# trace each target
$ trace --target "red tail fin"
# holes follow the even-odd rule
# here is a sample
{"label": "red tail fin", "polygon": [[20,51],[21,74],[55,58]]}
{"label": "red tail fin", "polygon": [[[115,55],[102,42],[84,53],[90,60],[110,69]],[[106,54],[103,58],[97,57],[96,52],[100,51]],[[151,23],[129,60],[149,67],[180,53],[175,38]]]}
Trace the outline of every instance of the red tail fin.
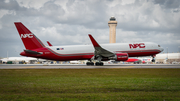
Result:
{"label": "red tail fin", "polygon": [[31,32],[31,31],[24,26],[21,22],[14,22],[15,25],[19,33],[20,37],[22,40],[26,49],[30,49],[28,50],[35,49],[45,47],[45,45],[32,33]]}

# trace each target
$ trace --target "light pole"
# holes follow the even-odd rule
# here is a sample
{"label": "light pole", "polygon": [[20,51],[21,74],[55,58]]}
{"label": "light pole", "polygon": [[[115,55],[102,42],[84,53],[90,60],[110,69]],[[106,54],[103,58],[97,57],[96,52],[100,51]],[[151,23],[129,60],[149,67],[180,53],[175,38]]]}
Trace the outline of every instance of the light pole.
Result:
{"label": "light pole", "polygon": [[168,46],[167,48],[167,63],[168,61]]}
{"label": "light pole", "polygon": [[8,58],[8,50],[7,52],[7,60]]}
{"label": "light pole", "polygon": [[178,52],[179,56],[179,63],[180,61],[180,46],[178,46],[179,50],[179,54]]}

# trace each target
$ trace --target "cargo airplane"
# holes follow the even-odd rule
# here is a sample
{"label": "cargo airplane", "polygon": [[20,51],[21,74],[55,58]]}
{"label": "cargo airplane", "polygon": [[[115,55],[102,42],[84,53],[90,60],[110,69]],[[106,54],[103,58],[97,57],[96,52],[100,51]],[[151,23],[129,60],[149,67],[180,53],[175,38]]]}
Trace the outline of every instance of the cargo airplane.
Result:
{"label": "cargo airplane", "polygon": [[89,34],[89,37],[92,43],[92,45],[77,45],[59,46],[55,46],[49,45],[51,46],[46,46],[42,43],[40,39],[38,38],[28,29],[20,22],[14,22],[15,25],[22,41],[23,42],[26,49],[22,52],[21,51],[20,55],[25,56],[38,58],[52,60],[61,61],[80,60],[88,60],[90,61],[85,64],[90,65],[94,65],[94,63],[93,64],[92,60],[96,60],[99,61],[95,63],[96,66],[102,66],[103,64],[104,63],[100,61],[114,60],[117,61],[127,61],[129,57],[151,56],[153,57],[157,54],[163,51],[163,48],[159,45],[155,43],[149,42],[129,43],[119,43],[103,44],[99,45],[95,39],[94,39],[92,35]]}

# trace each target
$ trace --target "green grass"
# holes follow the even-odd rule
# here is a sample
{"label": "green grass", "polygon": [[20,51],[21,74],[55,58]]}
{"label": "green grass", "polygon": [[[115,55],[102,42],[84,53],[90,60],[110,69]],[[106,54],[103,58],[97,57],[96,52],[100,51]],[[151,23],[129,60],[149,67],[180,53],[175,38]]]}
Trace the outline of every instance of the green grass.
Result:
{"label": "green grass", "polygon": [[173,100],[180,101],[180,69],[15,69],[13,70],[0,70],[0,101],[15,100],[37,100],[35,101],[42,100],[61,100],[65,101],[74,100],[81,100],[85,101],[90,100],[105,100],[109,101],[118,100],[123,100],[150,101],[152,100],[169,101]]}

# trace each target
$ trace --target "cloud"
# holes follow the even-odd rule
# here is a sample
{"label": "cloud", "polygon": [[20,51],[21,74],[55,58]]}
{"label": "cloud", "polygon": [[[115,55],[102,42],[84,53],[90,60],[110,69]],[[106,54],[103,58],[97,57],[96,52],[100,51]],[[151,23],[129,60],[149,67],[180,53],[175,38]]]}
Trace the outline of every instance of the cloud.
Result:
{"label": "cloud", "polygon": [[157,43],[164,47],[170,47],[169,52],[176,52],[178,51],[177,47],[180,46],[180,32],[180,0],[151,0],[153,1],[145,0],[94,0],[69,0],[67,1],[61,0],[6,0],[1,0],[0,3],[0,47],[4,47],[0,49],[0,57],[6,57],[6,53],[8,52],[10,56],[19,56],[19,52],[23,50],[24,46],[19,37],[16,29],[13,23],[16,22],[21,22],[31,30],[43,43],[47,45],[45,41],[50,41],[52,44],[57,45],[85,44],[91,44],[87,34],[91,33],[99,43],[109,43],[109,32],[108,21],[111,16],[115,16],[118,23],[116,33],[117,39],[116,37],[117,42],[127,42],[148,41]]}
{"label": "cloud", "polygon": [[168,9],[179,8],[180,1],[178,0],[154,0],[153,2],[156,4],[158,4],[165,8],[166,9]]}

